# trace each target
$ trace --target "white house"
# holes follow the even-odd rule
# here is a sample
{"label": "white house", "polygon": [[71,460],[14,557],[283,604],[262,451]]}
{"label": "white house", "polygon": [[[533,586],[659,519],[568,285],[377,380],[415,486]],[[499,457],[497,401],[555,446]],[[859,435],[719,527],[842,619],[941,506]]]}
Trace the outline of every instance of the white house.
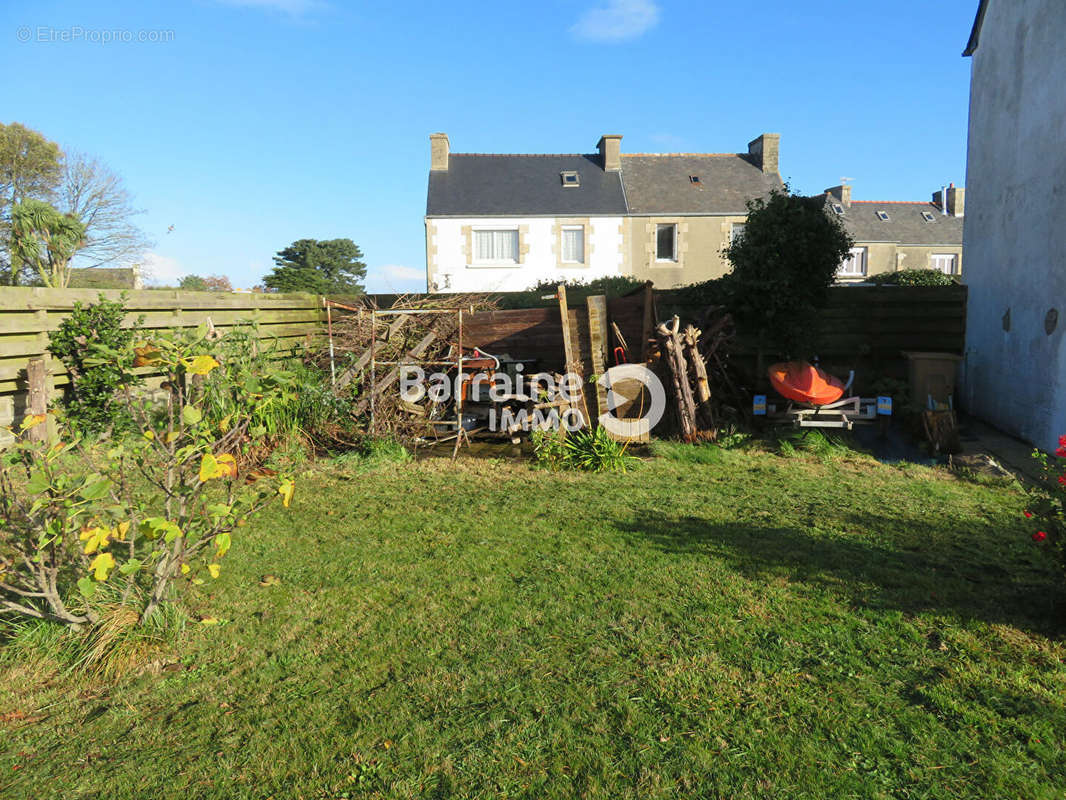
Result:
{"label": "white house", "polygon": [[968,193],[964,232],[966,281],[969,286],[966,353],[963,382],[967,410],[1045,449],[1054,449],[1059,435],[1066,434],[1066,347],[1063,343],[1066,306],[1066,97],[1063,86],[1066,75],[1066,6],[1062,0],[981,0],[965,55],[972,57],[967,183]]}
{"label": "white house", "polygon": [[521,155],[451,154],[447,135],[440,133],[431,135],[431,165],[426,215],[427,281],[430,291],[451,292],[522,291],[543,281],[586,280],[623,274],[623,219],[626,207],[619,166],[619,136],[604,136],[599,143],[599,155]]}

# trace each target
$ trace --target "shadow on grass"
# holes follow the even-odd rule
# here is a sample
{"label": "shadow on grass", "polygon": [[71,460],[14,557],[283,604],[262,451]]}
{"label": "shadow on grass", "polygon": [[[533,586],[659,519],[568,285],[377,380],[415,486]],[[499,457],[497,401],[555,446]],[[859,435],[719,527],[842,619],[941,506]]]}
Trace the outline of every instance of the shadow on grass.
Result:
{"label": "shadow on grass", "polygon": [[615,524],[632,542],[647,542],[664,552],[716,558],[749,580],[782,578],[822,588],[845,598],[855,607],[894,609],[910,614],[926,611],[952,614],[961,618],[1008,624],[1051,637],[1066,634],[1066,599],[1055,573],[1027,553],[1023,544],[1012,541],[1014,533],[989,526],[961,531],[949,521],[932,525],[928,519],[845,512],[835,521],[861,533],[835,533],[791,527],[760,526],[756,521],[719,522],[690,516],[629,519]]}

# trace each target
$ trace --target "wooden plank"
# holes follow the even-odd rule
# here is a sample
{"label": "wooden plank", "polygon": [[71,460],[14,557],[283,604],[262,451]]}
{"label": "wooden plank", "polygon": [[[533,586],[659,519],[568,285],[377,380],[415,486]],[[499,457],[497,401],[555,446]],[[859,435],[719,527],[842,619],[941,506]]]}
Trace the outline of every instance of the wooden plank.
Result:
{"label": "wooden plank", "polygon": [[[408,352],[406,357],[414,361],[421,357],[436,338],[437,332],[430,330],[417,345]],[[375,397],[380,396],[382,392],[397,381],[399,374],[399,366],[394,366],[382,380],[378,381],[376,386],[371,389]],[[358,401],[355,408],[355,415],[363,413],[369,405],[370,400],[368,395]]]}
{"label": "wooden plank", "polygon": [[572,333],[569,322],[570,318],[566,294],[566,286],[560,283],[557,287],[557,294],[564,353],[564,363],[568,371],[573,371],[577,360],[574,344],[572,338]]}
{"label": "wooden plank", "polygon": [[[607,369],[607,343],[608,339],[607,322],[607,304],[605,295],[594,295],[587,298],[587,307],[590,348],[590,361],[593,374],[599,376],[605,374]],[[598,415],[608,414],[607,390],[601,383],[597,382],[596,387],[596,399]]]}
{"label": "wooden plank", "polygon": [[[184,308],[321,308],[321,299],[317,295],[302,293],[272,293],[250,294],[195,292],[168,290],[137,290],[125,292],[125,306],[131,309],[165,309],[179,305]],[[111,300],[119,300],[123,295],[123,291],[90,289],[51,289],[36,287],[0,287],[0,310],[72,309],[75,303],[89,304],[97,302],[100,295]]]}
{"label": "wooden plank", "polygon": [[[371,348],[368,347],[352,366],[351,366],[336,380],[334,390],[342,389],[348,384],[353,377],[370,363],[371,357]],[[388,328],[384,340],[380,339],[377,341],[381,342],[389,340],[400,331],[412,317],[409,315],[400,315]]]}
{"label": "wooden plank", "polygon": [[[28,397],[27,408],[28,414],[35,415],[45,415],[48,409],[50,381],[44,356],[35,356],[29,360],[27,368]],[[35,441],[43,441],[47,438],[48,426],[41,424],[28,429],[25,434],[28,439]]]}

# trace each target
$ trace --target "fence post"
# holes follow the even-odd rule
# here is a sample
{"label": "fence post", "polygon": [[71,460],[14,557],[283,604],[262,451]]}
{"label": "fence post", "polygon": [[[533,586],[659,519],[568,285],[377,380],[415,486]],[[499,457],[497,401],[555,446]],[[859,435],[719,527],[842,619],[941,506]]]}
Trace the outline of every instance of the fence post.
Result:
{"label": "fence post", "polygon": [[[28,396],[28,414],[33,415],[42,415],[47,413],[49,398],[49,372],[44,356],[36,356],[29,360],[27,366]],[[42,441],[49,437],[49,424],[38,424],[26,430],[26,437],[34,441]]]}

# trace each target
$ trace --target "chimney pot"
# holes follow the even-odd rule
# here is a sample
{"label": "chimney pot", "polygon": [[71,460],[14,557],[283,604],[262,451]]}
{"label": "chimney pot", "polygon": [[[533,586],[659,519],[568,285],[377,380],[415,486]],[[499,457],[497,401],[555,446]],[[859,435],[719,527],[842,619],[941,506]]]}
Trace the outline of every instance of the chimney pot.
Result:
{"label": "chimney pot", "polygon": [[748,150],[750,160],[765,173],[775,175],[779,173],[779,150],[780,134],[772,133],[764,133],[749,143]]}
{"label": "chimney pot", "polygon": [[450,143],[447,134],[443,133],[434,133],[430,135],[431,145],[431,171],[447,171],[449,164]]}
{"label": "chimney pot", "polygon": [[617,171],[621,169],[620,152],[620,144],[622,137],[621,135],[602,135],[597,146],[600,154],[604,171]]}

